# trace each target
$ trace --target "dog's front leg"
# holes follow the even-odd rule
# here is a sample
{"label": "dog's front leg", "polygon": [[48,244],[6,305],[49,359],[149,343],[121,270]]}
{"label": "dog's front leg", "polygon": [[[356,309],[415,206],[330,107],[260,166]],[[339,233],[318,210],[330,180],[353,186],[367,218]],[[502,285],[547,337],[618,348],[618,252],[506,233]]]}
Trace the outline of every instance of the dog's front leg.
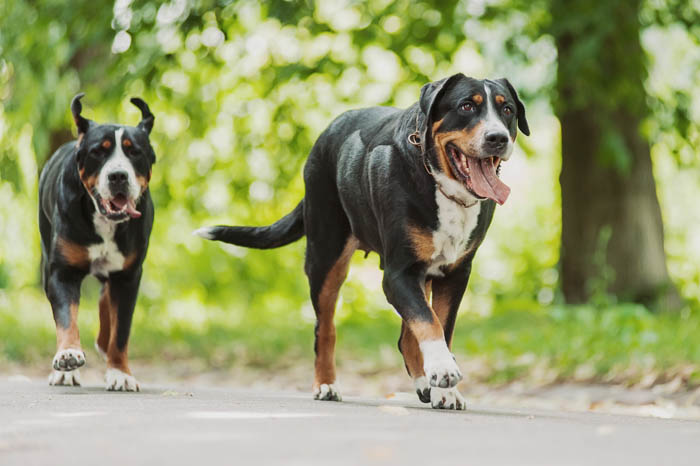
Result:
{"label": "dog's front leg", "polygon": [[396,269],[388,267],[384,275],[383,288],[388,300],[401,316],[406,326],[417,342],[423,361],[423,370],[430,386],[435,387],[448,388],[456,386],[462,378],[461,373],[451,352],[446,344],[444,330],[437,316],[429,304],[424,291],[425,277],[425,271],[423,267],[416,265],[411,267]]}
{"label": "dog's front leg", "polygon": [[80,378],[78,368],[84,365],[86,361],[84,353],[81,348],[77,319],[80,296],[80,286],[85,273],[69,267],[56,267],[50,273],[46,285],[46,292],[51,305],[56,326],[57,346],[57,351],[53,359],[53,372],[49,377],[49,384],[54,385],[80,385]]}
{"label": "dog's front leg", "polygon": [[135,271],[112,273],[105,288],[105,295],[100,302],[101,335],[109,332],[109,341],[107,345],[106,358],[108,367],[105,375],[106,389],[110,391],[139,391],[140,387],[137,381],[131,374],[128,363],[128,343],[132,319],[142,271],[140,267]]}

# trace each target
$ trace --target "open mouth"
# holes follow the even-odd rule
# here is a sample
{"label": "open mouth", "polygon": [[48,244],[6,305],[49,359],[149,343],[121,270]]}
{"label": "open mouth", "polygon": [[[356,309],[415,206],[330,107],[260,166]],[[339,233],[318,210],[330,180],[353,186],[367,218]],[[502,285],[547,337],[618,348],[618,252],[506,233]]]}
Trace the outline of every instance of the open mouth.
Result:
{"label": "open mouth", "polygon": [[501,205],[505,203],[510,193],[510,188],[498,178],[498,168],[501,162],[500,158],[495,156],[483,158],[471,157],[466,155],[456,146],[452,144],[448,144],[446,148],[452,171],[456,178],[459,179],[469,192],[478,198],[482,199],[489,198]]}
{"label": "open mouth", "polygon": [[141,214],[136,208],[133,200],[128,198],[125,194],[120,193],[109,199],[100,198],[100,204],[103,211],[101,213],[111,219],[119,219],[128,217],[135,218],[139,218]]}

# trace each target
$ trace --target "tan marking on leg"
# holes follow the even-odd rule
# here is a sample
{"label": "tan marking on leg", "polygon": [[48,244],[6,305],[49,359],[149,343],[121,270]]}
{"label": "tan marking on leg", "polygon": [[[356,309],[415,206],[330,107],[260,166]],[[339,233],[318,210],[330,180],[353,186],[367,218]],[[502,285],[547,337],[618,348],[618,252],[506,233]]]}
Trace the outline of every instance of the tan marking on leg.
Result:
{"label": "tan marking on leg", "polygon": [[[438,288],[433,295],[433,300],[432,302],[434,311],[439,320],[444,330],[450,312],[451,302],[451,297],[446,288]],[[451,348],[451,335],[450,340],[446,341],[448,348]]]}
{"label": "tan marking on leg", "polygon": [[126,256],[124,262],[122,269],[123,270],[127,270],[131,268],[135,263],[138,257],[138,253],[137,251],[133,251]]}
{"label": "tan marking on leg", "polygon": [[434,251],[434,246],[432,234],[428,230],[410,225],[408,227],[408,235],[415,253],[418,259],[426,263],[431,261]]}
{"label": "tan marking on leg", "polygon": [[432,320],[429,322],[421,320],[411,320],[407,322],[418,343],[419,344],[425,341],[430,341],[444,339],[444,332],[439,320],[431,308]]}
{"label": "tan marking on leg", "polygon": [[102,288],[99,304],[99,312],[100,326],[97,340],[97,344],[106,356],[109,346],[111,331],[111,317],[112,313],[111,306],[110,289],[109,282],[105,282]]}
{"label": "tan marking on leg", "polygon": [[60,236],[57,240],[57,250],[69,265],[82,269],[88,268],[90,262],[89,253],[86,247],[73,242]]}
{"label": "tan marking on leg", "polygon": [[[423,367],[423,357],[416,338],[409,328],[406,322],[402,322],[401,335],[401,351],[405,364],[410,376],[414,378],[425,375]],[[426,301],[430,304],[431,298],[432,280],[427,280],[425,284],[425,293]]]}
{"label": "tan marking on leg", "polygon": [[118,322],[118,303],[110,294],[109,305],[109,342],[107,348],[107,363],[108,367],[114,368],[118,369],[127,374],[132,375],[128,366],[128,344],[121,350],[119,349],[117,344]]}
{"label": "tan marking on leg", "polygon": [[335,368],[334,351],[336,339],[336,331],[333,319],[339,290],[347,275],[350,260],[352,255],[359,245],[359,241],[352,236],[347,242],[344,249],[326,277],[318,298],[318,305],[316,343],[315,376],[313,388],[317,389],[321,384],[331,384],[335,382]]}
{"label": "tan marking on leg", "polygon": [[57,346],[58,350],[73,349],[81,349],[77,319],[78,315],[78,303],[70,303],[70,322],[68,327],[64,328],[59,325],[56,326],[57,342]]}

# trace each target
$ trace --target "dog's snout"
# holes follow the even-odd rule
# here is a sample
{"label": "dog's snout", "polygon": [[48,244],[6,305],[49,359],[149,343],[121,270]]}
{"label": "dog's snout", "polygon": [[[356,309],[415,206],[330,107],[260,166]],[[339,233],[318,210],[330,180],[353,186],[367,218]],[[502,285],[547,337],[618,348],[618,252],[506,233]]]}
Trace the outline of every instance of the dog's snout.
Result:
{"label": "dog's snout", "polygon": [[506,148],[508,141],[508,134],[498,131],[496,132],[490,132],[485,135],[485,144],[489,150],[496,151],[501,151]]}
{"label": "dog's snout", "polygon": [[128,175],[127,172],[123,171],[118,171],[110,173],[109,173],[108,177],[108,181],[111,183],[116,184],[122,184],[126,183],[128,179]]}

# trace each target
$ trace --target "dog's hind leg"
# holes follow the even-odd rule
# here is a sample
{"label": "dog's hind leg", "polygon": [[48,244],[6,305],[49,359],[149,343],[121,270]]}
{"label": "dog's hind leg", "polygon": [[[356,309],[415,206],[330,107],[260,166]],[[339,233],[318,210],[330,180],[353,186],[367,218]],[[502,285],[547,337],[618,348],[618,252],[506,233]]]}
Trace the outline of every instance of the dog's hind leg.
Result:
{"label": "dog's hind leg", "polygon": [[308,237],[305,268],[309,281],[311,298],[317,320],[315,330],[315,374],[313,386],[314,399],[322,400],[342,401],[336,384],[335,363],[335,352],[336,332],[333,320],[338,293],[346,277],[351,256],[358,246],[358,241],[351,234],[349,225],[341,210],[323,210],[323,217],[316,218],[316,223],[320,220],[322,224],[307,222],[310,216],[305,216],[306,233]]}

